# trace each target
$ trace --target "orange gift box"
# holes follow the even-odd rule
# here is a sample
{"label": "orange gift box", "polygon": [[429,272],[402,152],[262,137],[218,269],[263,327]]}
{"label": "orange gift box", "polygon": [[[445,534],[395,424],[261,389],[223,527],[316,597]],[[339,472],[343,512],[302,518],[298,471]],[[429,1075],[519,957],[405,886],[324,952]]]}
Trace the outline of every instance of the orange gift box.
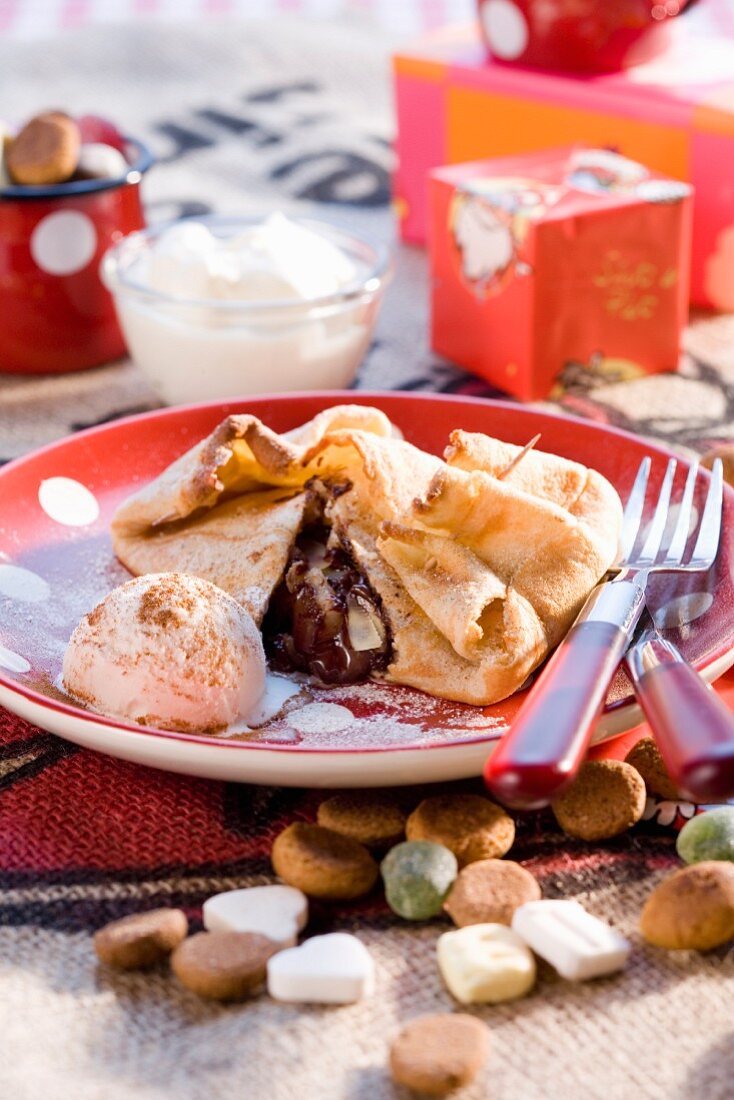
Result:
{"label": "orange gift box", "polygon": [[545,398],[566,372],[588,369],[613,379],[674,369],[678,361],[680,336],[688,311],[693,195],[691,186],[666,178],[611,152],[575,147],[440,168],[431,173],[429,188],[429,232],[432,314],[432,346],[438,353],[521,399]]}

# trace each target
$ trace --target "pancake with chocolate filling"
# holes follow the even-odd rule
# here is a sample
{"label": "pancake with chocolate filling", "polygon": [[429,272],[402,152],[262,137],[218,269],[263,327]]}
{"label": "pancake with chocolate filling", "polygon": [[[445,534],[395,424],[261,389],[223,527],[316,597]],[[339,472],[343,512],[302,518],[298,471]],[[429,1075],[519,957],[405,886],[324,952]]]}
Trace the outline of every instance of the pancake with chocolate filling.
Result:
{"label": "pancake with chocolate filling", "polygon": [[443,460],[405,442],[380,410],[339,405],[290,433],[278,436],[254,417],[232,417],[117,510],[111,529],[119,558],[135,573],[177,569],[210,579],[246,605],[260,625],[272,666],[306,673],[325,683],[348,683],[374,677],[418,688],[439,697],[483,706],[512,694],[565,634],[590,591],[615,559],[622,508],[614,488],[599,473],[557,456],[522,449],[477,433],[453,432]]}

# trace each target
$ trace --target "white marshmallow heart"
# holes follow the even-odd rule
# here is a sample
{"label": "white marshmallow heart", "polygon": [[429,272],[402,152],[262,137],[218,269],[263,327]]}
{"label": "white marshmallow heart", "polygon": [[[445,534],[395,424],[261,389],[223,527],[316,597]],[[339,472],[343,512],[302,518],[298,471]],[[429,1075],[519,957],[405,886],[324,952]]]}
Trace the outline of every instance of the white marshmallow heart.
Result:
{"label": "white marshmallow heart", "polygon": [[374,990],[374,963],[368,950],[357,937],[347,933],[333,933],[310,938],[300,946],[283,951],[271,957],[267,965],[268,994],[280,1001],[337,1004],[354,1003]]}
{"label": "white marshmallow heart", "polygon": [[203,924],[208,931],[229,931],[262,933],[281,947],[290,947],[296,943],[299,931],[305,927],[308,919],[308,902],[306,896],[298,889],[285,885],[267,885],[228,891],[215,895],[203,903]]}

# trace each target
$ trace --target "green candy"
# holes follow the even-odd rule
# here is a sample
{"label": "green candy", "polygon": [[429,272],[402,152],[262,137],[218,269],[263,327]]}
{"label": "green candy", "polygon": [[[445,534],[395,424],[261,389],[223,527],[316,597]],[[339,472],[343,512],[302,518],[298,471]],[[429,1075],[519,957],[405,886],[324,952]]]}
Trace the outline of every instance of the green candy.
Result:
{"label": "green candy", "polygon": [[691,864],[709,860],[716,861],[734,861],[734,806],[713,810],[696,816],[690,819],[679,832],[676,845],[678,854],[686,863]]}
{"label": "green candy", "polygon": [[410,920],[426,920],[441,913],[443,902],[458,874],[458,866],[456,858],[450,850],[442,845],[428,841],[406,841],[392,848],[380,865],[388,904],[397,915]]}

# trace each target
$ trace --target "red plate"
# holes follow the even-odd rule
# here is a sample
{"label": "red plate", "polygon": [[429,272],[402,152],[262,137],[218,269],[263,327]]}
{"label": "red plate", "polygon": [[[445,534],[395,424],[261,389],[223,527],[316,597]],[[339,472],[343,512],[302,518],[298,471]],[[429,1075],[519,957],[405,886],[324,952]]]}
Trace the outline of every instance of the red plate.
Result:
{"label": "red plate", "polygon": [[[346,400],[379,406],[418,447],[440,454],[453,428],[484,432],[520,445],[541,431],[540,447],[599,469],[625,498],[644,454],[653,455],[653,489],[659,484],[669,452],[622,432],[507,403],[428,395],[330,393],[284,395],[161,410],[80,433],[6,466],[0,474],[0,703],[21,716],[72,741],[125,758],[175,771],[231,780],[313,786],[354,786],[433,781],[479,774],[493,743],[510,724],[522,700],[522,693],[485,709],[439,701],[409,689],[375,685],[321,690],[289,702],[287,710],[255,734],[232,737],[192,736],[136,727],[95,715],[73,705],[56,687],[65,645],[79,618],[128,574],[113,556],[106,527],[117,503],[154,476],[231,412],[253,412],[277,431],[289,430],[328,406]],[[721,554],[710,579],[658,580],[655,601],[664,608],[662,623],[690,661],[711,681],[734,662],[734,585],[731,574],[734,492],[726,490]],[[625,679],[619,675],[596,733],[599,741],[637,725],[641,717]],[[682,484],[689,463],[681,459],[677,485]]]}

